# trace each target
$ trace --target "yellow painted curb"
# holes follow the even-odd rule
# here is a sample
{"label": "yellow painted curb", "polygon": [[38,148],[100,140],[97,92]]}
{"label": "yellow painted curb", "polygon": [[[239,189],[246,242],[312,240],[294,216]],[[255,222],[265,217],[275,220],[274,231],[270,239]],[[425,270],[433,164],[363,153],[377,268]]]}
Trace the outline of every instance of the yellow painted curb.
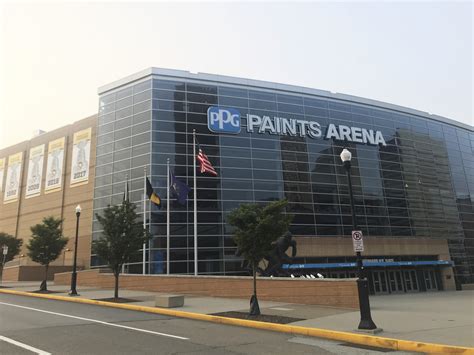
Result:
{"label": "yellow painted curb", "polygon": [[329,330],[323,329],[272,323],[232,318],[196,313],[144,306],[114,303],[82,298],[43,294],[19,291],[14,290],[0,289],[0,293],[33,297],[102,306],[157,314],[190,319],[251,328],[308,336],[329,339],[370,346],[389,349],[419,352],[437,354],[474,354],[474,348],[463,347],[405,340],[388,338],[376,336]]}

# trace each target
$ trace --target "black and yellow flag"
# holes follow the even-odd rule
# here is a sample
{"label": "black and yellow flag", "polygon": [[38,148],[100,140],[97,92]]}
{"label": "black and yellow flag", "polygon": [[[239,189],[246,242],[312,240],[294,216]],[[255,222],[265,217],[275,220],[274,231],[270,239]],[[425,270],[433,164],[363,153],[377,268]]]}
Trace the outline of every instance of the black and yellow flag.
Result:
{"label": "black and yellow flag", "polygon": [[158,208],[161,208],[161,198],[155,193],[151,184],[148,178],[146,178],[146,193],[150,201],[154,203]]}

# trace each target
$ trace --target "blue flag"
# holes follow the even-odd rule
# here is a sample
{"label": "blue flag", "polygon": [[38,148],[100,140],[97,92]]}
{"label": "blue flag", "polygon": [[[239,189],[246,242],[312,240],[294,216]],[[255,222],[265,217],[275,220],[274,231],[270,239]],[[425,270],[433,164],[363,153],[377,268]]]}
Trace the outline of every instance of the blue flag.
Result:
{"label": "blue flag", "polygon": [[185,183],[179,180],[170,172],[171,182],[170,190],[172,194],[177,200],[181,205],[185,205],[187,200],[188,192],[189,194],[190,189]]}

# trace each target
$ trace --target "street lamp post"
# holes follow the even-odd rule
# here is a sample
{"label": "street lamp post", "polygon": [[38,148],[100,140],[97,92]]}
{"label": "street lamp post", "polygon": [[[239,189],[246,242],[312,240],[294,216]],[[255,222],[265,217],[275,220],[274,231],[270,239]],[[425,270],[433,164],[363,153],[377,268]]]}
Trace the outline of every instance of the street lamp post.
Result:
{"label": "street lamp post", "polygon": [[8,247],[7,245],[3,245],[2,248],[2,252],[3,258],[1,267],[0,282],[1,283],[3,283],[3,270],[5,265],[6,257],[8,253]]}
{"label": "street lamp post", "polygon": [[[365,275],[362,259],[360,250],[356,253],[357,257],[356,261],[357,271],[357,284],[361,319],[358,328],[362,330],[372,330],[377,328],[371,317],[371,313],[369,300],[368,281]],[[347,173],[351,210],[353,229],[354,231],[358,229],[354,201],[351,177],[351,161],[352,155],[350,151],[344,148],[340,156]]]}
{"label": "street lamp post", "polygon": [[76,225],[75,244],[74,251],[73,270],[71,280],[71,289],[69,293],[70,296],[78,296],[77,289],[76,291],[77,277],[77,255],[78,241],[79,219],[81,213],[81,209],[80,205],[77,205],[75,209],[76,215]]}

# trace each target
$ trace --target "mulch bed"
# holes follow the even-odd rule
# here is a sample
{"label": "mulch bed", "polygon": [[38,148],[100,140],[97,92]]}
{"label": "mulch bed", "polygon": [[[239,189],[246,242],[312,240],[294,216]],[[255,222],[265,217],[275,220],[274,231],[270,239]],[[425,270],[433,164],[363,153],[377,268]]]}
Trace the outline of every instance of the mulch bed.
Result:
{"label": "mulch bed", "polygon": [[127,303],[140,302],[140,300],[124,298],[118,297],[120,298],[115,298],[111,297],[113,298],[108,298],[94,299],[97,300],[106,302],[119,303]]}
{"label": "mulch bed", "polygon": [[345,343],[341,343],[340,345],[352,348],[367,350],[381,352],[393,352],[396,350],[376,347],[358,344]]}
{"label": "mulch bed", "polygon": [[256,316],[252,316],[245,312],[230,311],[228,312],[214,313],[210,315],[213,315],[225,317],[242,319],[258,321],[265,322],[282,324],[286,324],[299,321],[306,320],[302,318],[297,318],[275,315],[267,315],[263,314]]}
{"label": "mulch bed", "polygon": [[0,288],[11,288],[13,287],[5,286],[0,286]]}

